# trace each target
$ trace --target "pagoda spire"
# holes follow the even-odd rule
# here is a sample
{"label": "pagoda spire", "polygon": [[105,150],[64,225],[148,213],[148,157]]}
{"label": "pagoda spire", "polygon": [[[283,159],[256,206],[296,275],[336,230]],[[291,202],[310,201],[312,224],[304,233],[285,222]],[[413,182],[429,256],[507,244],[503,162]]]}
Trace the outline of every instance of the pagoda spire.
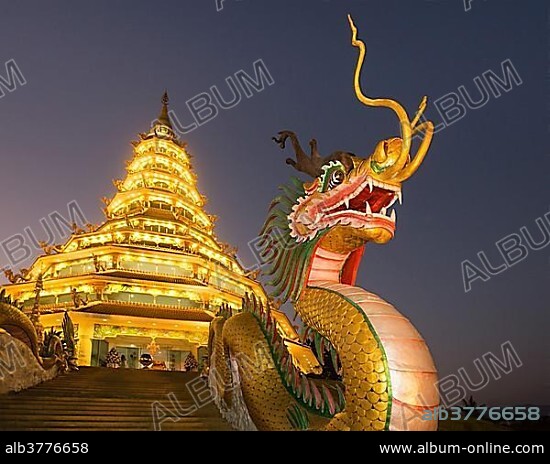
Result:
{"label": "pagoda spire", "polygon": [[180,143],[172,125],[169,114],[168,106],[169,104],[169,99],[167,91],[165,90],[161,100],[162,105],[160,113],[157,119],[154,120],[151,125],[151,129],[146,133],[140,134],[143,139],[158,138],[171,140],[176,143]]}
{"label": "pagoda spire", "polygon": [[156,124],[158,124],[166,126],[170,128],[171,129],[173,129],[170,119],[168,111],[169,98],[167,90],[165,90],[161,100],[162,104],[162,106],[160,114],[156,121]]}

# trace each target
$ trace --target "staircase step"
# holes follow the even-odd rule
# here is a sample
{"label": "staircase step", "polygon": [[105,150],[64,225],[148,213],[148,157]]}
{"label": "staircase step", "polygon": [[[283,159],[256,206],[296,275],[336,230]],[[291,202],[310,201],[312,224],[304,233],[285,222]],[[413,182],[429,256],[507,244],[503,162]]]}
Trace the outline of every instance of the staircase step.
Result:
{"label": "staircase step", "polygon": [[[187,385],[203,382],[196,373],[98,368],[81,368],[81,371],[66,374],[22,392],[0,395],[0,430],[54,431],[143,430],[154,430],[152,403],[159,402],[172,411],[173,407],[167,395],[173,392],[182,409],[194,406],[194,399]],[[162,430],[231,430],[230,426],[222,419],[215,405],[211,401],[184,417],[179,417],[177,421],[166,420],[162,425]],[[206,391],[206,383],[201,386]]]}

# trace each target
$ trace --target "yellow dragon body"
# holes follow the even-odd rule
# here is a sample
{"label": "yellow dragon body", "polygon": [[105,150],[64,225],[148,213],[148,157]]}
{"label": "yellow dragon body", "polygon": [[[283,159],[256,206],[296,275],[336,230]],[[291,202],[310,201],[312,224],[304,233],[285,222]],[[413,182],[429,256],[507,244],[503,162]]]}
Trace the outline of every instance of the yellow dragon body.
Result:
{"label": "yellow dragon body", "polygon": [[[283,149],[290,139],[297,158],[286,162],[312,177],[314,181],[305,183],[295,180],[272,203],[261,236],[262,258],[275,297],[291,302],[306,327],[301,343],[288,339],[289,331],[280,326],[280,312],[261,295],[246,296],[241,313],[233,315],[230,308],[224,308],[211,325],[209,381],[222,414],[238,429],[284,430],[435,430],[438,422],[422,420],[423,412],[438,407],[437,373],[427,345],[413,325],[390,304],[378,296],[353,285],[366,242],[387,243],[395,234],[395,202],[402,202],[402,184],[415,173],[427,153],[433,134],[431,121],[419,122],[426,105],[425,97],[412,121],[402,106],[394,100],[368,98],[361,92],[360,75],[366,52],[365,44],[357,38],[357,29],[349,17],[353,35],[352,44],[360,50],[354,81],[357,98],[365,105],[393,109],[400,121],[401,137],[382,140],[367,159],[344,152],[336,152],[323,159],[318,153],[316,140],[310,141],[311,155],[306,155],[294,133],[283,130],[275,140]],[[311,348],[331,375],[319,375],[319,369],[303,367],[298,351],[307,352]],[[410,158],[412,138],[417,134],[423,134],[417,154]]]}
{"label": "yellow dragon body", "polygon": [[42,334],[42,326],[37,323],[41,329],[38,333],[34,322],[18,305],[16,301],[12,301],[10,296],[6,296],[6,292],[3,289],[0,293],[0,331],[4,331],[25,344],[44,370],[56,369],[61,371],[68,370],[78,370],[77,364],[74,327],[70,316],[65,312],[62,325],[63,331],[63,337],[52,328],[49,332]]}

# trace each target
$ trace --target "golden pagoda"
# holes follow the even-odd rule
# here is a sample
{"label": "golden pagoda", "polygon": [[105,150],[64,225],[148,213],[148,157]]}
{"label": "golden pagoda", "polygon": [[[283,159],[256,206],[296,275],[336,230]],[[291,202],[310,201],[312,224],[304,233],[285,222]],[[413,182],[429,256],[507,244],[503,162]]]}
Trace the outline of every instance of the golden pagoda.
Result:
{"label": "golden pagoda", "polygon": [[157,369],[182,370],[189,352],[201,363],[207,354],[209,324],[223,303],[239,309],[245,293],[254,294],[265,301],[265,294],[260,284],[246,275],[236,256],[236,250],[218,241],[214,234],[215,218],[204,211],[206,200],[198,191],[189,153],[173,130],[168,111],[168,97],[165,92],[162,101],[162,111],[148,133],[139,134],[140,140],[133,143],[133,158],[127,163],[125,180],[114,180],[117,191],[112,199],[104,198],[106,221],[99,226],[91,226],[86,230],[75,227],[74,232],[62,247],[44,246],[45,253],[36,259],[23,281],[6,286],[6,293],[20,302],[27,313],[39,311],[41,324],[45,328],[60,326],[64,311],[68,310],[75,326],[78,340],[78,360],[80,365],[102,365],[109,350],[115,346],[120,355],[124,355],[128,367],[139,368],[140,355],[147,353],[153,356]]}

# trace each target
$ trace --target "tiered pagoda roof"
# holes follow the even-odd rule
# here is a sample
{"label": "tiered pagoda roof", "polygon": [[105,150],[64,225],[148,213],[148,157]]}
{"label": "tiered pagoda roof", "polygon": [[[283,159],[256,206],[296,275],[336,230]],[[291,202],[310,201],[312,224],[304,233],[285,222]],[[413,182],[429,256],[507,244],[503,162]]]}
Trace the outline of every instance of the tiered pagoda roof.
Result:
{"label": "tiered pagoda roof", "polygon": [[63,246],[44,246],[45,253],[36,260],[23,281],[7,286],[7,291],[28,309],[32,307],[35,296],[35,281],[42,275],[43,287],[39,300],[42,313],[71,309],[98,314],[114,314],[171,319],[208,321],[223,303],[240,308],[240,300],[246,291],[265,299],[261,285],[248,277],[236,257],[236,250],[218,241],[214,233],[215,217],[205,213],[206,198],[197,190],[197,180],[186,145],[174,132],[168,112],[168,96],[165,92],[160,114],[148,132],[139,134],[139,140],[133,143],[133,158],[127,162],[125,179],[113,181],[117,190],[112,198],[104,198],[106,219],[100,226],[74,227],[74,232]]}

